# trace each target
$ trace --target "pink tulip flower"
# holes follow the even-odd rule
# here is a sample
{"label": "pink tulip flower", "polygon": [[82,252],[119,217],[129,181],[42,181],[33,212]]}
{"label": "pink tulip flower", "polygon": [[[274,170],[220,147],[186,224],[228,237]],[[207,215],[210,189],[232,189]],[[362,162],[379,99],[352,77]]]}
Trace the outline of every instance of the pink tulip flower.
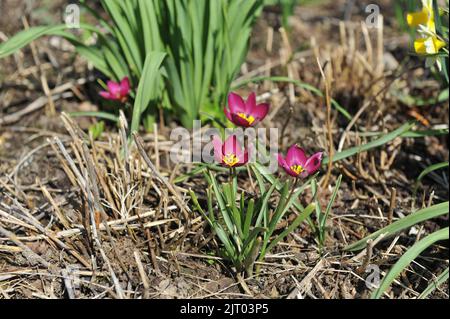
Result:
{"label": "pink tulip flower", "polygon": [[250,127],[254,126],[265,118],[268,113],[269,109],[269,104],[265,103],[260,104],[256,104],[256,93],[251,93],[246,102],[242,97],[234,93],[230,93],[228,97],[228,108],[225,107],[224,111],[227,118],[236,125],[242,127]]}
{"label": "pink tulip flower", "polygon": [[240,166],[245,165],[248,161],[248,152],[243,150],[235,135],[231,135],[223,144],[219,137],[215,136],[213,137],[214,155],[215,160],[222,165],[231,168]]}
{"label": "pink tulip flower", "polygon": [[129,79],[128,77],[124,77],[119,83],[113,81],[109,81],[107,82],[107,86],[108,90],[106,91],[102,91],[98,94],[104,98],[108,100],[118,101],[122,103],[125,103],[128,99],[129,94],[130,90],[130,84]]}
{"label": "pink tulip flower", "polygon": [[304,178],[309,175],[313,174],[320,168],[322,161],[323,152],[316,153],[310,157],[307,157],[303,149],[298,146],[294,144],[288,150],[287,154],[285,159],[281,154],[278,154],[278,161],[280,166],[285,170],[287,174],[297,178],[299,177]]}

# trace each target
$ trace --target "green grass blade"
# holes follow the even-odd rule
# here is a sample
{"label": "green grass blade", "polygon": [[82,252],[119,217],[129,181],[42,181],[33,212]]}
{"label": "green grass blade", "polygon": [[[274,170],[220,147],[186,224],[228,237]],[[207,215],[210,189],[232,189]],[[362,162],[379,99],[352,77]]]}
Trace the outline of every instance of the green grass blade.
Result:
{"label": "green grass blade", "polygon": [[189,190],[189,193],[195,209],[199,212],[200,212],[203,217],[207,220],[211,227],[215,225],[213,223],[202,208],[198,201],[198,198],[195,193],[191,190]]}
{"label": "green grass blade", "polygon": [[220,240],[224,246],[229,256],[233,261],[236,260],[236,251],[235,247],[232,243],[226,232],[221,225],[216,222],[213,228]]}
{"label": "green grass blade", "polygon": [[343,249],[349,251],[355,251],[360,250],[365,248],[369,239],[374,239],[382,234],[386,234],[384,238],[387,238],[398,232],[399,232],[412,226],[423,221],[431,219],[449,213],[449,202],[447,201],[415,212],[397,221],[386,227],[375,232],[361,240],[348,246]]}
{"label": "green grass blade", "polygon": [[259,250],[260,249],[262,240],[259,236],[253,243],[253,245],[245,258],[243,262],[243,268],[247,271],[247,275],[250,276],[252,275],[253,264],[258,256]]}
{"label": "green grass blade", "polygon": [[421,173],[416,180],[413,191],[413,198],[415,198],[421,182],[424,177],[432,172],[449,166],[449,162],[447,161],[448,162],[444,162],[431,165],[425,168]]}
{"label": "green grass blade", "polygon": [[[283,184],[276,179],[274,175],[269,172],[268,172],[267,168],[262,165],[258,163],[255,163],[251,166],[256,170],[265,178],[271,185],[275,184],[277,191],[281,191],[283,187]],[[316,174],[307,179],[303,184],[301,187],[302,191],[311,183],[312,179],[316,177],[318,175]],[[303,212],[304,208],[300,203],[299,201],[294,201],[294,207],[299,210]]]}
{"label": "green grass blade", "polygon": [[[207,202],[209,217],[214,224],[216,221],[216,220],[213,207],[213,199],[212,186],[209,186],[207,189]],[[209,183],[210,185],[212,184],[210,183]]]}
{"label": "green grass blade", "polygon": [[449,130],[447,129],[432,129],[430,130],[412,131],[408,131],[400,135],[400,137],[413,138],[419,138],[429,136],[438,136],[447,135],[449,134]]}
{"label": "green grass blade", "polygon": [[255,202],[253,198],[249,200],[245,214],[245,218],[243,227],[243,231],[244,237],[248,236],[252,220],[253,220]]}
{"label": "green grass blade", "polygon": [[133,110],[133,114],[131,128],[131,133],[139,131],[138,130],[142,113],[145,111],[152,99],[156,99],[161,92],[158,92],[159,86],[156,80],[159,74],[161,65],[166,55],[165,53],[157,52],[151,52],[147,54],[144,66],[142,77],[139,83]]}
{"label": "green grass blade", "polygon": [[224,221],[230,234],[234,234],[234,228],[231,217],[228,211],[228,208],[224,200],[223,193],[220,188],[214,175],[210,171],[209,176],[210,184],[212,185],[216,200],[218,204],[219,208],[220,211]]}
{"label": "green grass blade", "polygon": [[225,196],[227,208],[229,209],[233,224],[236,228],[238,232],[239,238],[243,238],[242,234],[241,213],[237,207],[236,203],[236,199],[233,193],[232,188],[229,183],[225,183],[222,187]]}
{"label": "green grass blade", "polygon": [[312,203],[306,207],[302,213],[298,215],[296,219],[292,222],[290,226],[272,241],[270,243],[265,251],[265,253],[266,253],[270,252],[272,248],[282,240],[290,233],[294,230],[304,221],[308,218],[315,209],[316,203]]}
{"label": "green grass blade", "polygon": [[[379,147],[391,141],[397,137],[412,129],[415,125],[416,121],[409,121],[390,133],[388,133],[377,139],[366,144],[350,148],[338,153],[334,154],[333,159],[333,163],[338,161],[355,155],[362,152],[367,151],[371,149]],[[325,157],[322,162],[323,166],[329,163],[329,157]]]}
{"label": "green grass blade", "polygon": [[425,299],[435,290],[449,279],[449,269],[448,267],[435,279],[429,280],[432,281],[423,292],[419,295],[418,299]]}
{"label": "green grass blade", "polygon": [[266,192],[266,187],[264,181],[264,177],[263,179],[262,175],[259,170],[255,166],[251,165],[251,168],[255,175],[257,180],[259,189],[262,195],[263,194]]}
{"label": "green grass blade", "polygon": [[257,227],[259,227],[263,221],[266,215],[267,215],[269,202],[271,196],[276,187],[276,183],[274,183],[269,190],[265,193],[261,199],[257,204],[258,216],[257,214],[255,225]]}
{"label": "green grass blade", "polygon": [[143,63],[140,48],[137,39],[138,34],[132,30],[132,28],[129,22],[126,18],[126,13],[120,5],[124,5],[124,1],[110,0],[101,0],[102,4],[105,10],[107,11],[114,23],[115,27],[113,27],[114,35],[120,46],[126,58],[129,65],[133,72],[139,76],[143,70]]}
{"label": "green grass blade", "polygon": [[0,44],[0,58],[3,58],[7,56],[12,54],[30,43],[35,40],[43,36],[48,35],[52,35],[56,32],[66,30],[68,26],[64,25],[56,25],[54,26],[45,26],[33,27],[19,32],[8,40]]}
{"label": "green grass blade", "polygon": [[333,204],[337,196],[338,191],[339,191],[342,179],[342,175],[339,175],[338,179],[337,179],[335,187],[331,197],[326,208],[325,212],[322,216],[321,221],[320,219],[321,226],[320,224],[322,230],[323,229],[325,228],[326,221],[331,210]]}
{"label": "green grass blade", "polygon": [[113,114],[105,112],[97,111],[88,111],[84,112],[74,112],[68,113],[70,116],[75,117],[93,117],[100,118],[112,121],[113,122],[119,123],[119,117]]}
{"label": "green grass blade", "polygon": [[446,227],[429,235],[413,245],[412,247],[408,249],[390,270],[387,274],[383,279],[381,283],[379,288],[375,290],[371,296],[372,299],[379,299],[388,288],[398,275],[418,256],[426,249],[438,241],[447,240],[449,239],[449,229],[450,228]]}
{"label": "green grass blade", "polygon": [[246,239],[243,244],[243,250],[245,250],[250,243],[257,237],[259,233],[263,233],[263,232],[267,231],[267,229],[263,227],[257,227],[252,229],[249,235]]}

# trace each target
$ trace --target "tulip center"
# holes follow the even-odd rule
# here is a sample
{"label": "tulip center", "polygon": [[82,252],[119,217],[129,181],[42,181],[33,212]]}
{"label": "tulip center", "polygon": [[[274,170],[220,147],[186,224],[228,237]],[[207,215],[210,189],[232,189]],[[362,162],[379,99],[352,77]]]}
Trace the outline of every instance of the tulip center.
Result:
{"label": "tulip center", "polygon": [[237,113],[238,116],[243,119],[246,120],[249,125],[252,125],[255,120],[255,118],[253,116],[245,114],[246,113]]}
{"label": "tulip center", "polygon": [[126,95],[123,96],[119,94],[118,96],[118,100],[123,103],[127,102],[128,98]]}
{"label": "tulip center", "polygon": [[228,166],[231,167],[232,167],[239,163],[239,160],[235,154],[231,153],[228,154],[224,156],[223,157],[223,163]]}
{"label": "tulip center", "polygon": [[296,174],[299,175],[304,171],[304,168],[300,165],[294,165],[289,168]]}

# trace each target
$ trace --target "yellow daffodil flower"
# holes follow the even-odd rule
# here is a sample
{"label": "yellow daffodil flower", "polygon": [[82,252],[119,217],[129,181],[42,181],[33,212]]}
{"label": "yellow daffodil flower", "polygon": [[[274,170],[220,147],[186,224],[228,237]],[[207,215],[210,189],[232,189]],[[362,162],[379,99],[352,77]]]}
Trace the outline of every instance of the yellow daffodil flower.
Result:
{"label": "yellow daffodil flower", "polygon": [[441,48],[445,47],[446,44],[435,36],[431,36],[424,38],[420,38],[414,41],[414,48],[417,54],[423,55],[430,54],[434,54],[438,53]]}
{"label": "yellow daffodil flower", "polygon": [[407,22],[409,26],[418,28],[419,38],[414,41],[414,49],[417,54],[426,56],[426,66],[430,67],[435,63],[440,71],[442,68],[442,64],[438,57],[433,55],[438,54],[441,49],[445,47],[446,43],[437,36],[436,31],[435,17],[439,12],[435,13],[433,9],[433,0],[422,0],[422,10],[418,12],[408,13],[407,16]]}
{"label": "yellow daffodil flower", "polygon": [[428,32],[436,33],[435,20],[435,15],[433,9],[433,0],[422,0],[422,10],[418,12],[410,13],[407,14],[407,21],[408,25],[412,27],[416,27],[420,25],[424,26]]}
{"label": "yellow daffodil flower", "polygon": [[428,68],[435,64],[440,72],[442,69],[442,64],[438,57],[433,55],[438,53],[441,48],[445,47],[446,43],[440,40],[435,36],[429,36],[425,38],[420,38],[414,41],[414,48],[417,54],[422,55],[427,55],[425,66]]}

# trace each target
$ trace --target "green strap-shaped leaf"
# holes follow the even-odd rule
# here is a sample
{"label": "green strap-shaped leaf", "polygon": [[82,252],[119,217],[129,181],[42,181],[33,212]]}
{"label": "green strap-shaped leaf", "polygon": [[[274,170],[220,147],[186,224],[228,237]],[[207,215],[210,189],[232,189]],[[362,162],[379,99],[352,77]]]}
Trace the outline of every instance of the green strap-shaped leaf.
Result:
{"label": "green strap-shaped leaf", "polygon": [[449,202],[447,201],[418,211],[407,216],[397,221],[386,227],[375,232],[361,240],[344,248],[344,250],[351,251],[355,251],[360,250],[365,248],[369,239],[374,239],[383,234],[385,235],[384,238],[388,238],[396,233],[408,228],[414,225],[423,221],[431,219],[449,213]]}
{"label": "green strap-shaped leaf", "polygon": [[160,86],[158,84],[156,80],[160,72],[160,68],[166,54],[161,52],[151,52],[147,54],[144,65],[142,76],[138,87],[135,101],[133,110],[133,114],[131,128],[131,133],[139,131],[138,130],[141,116],[148,106],[151,100],[156,98],[159,94],[158,90]]}
{"label": "green strap-shaped leaf", "polygon": [[[334,154],[333,159],[333,163],[338,161],[368,150],[379,147],[389,142],[405,133],[412,129],[415,125],[416,121],[409,121],[395,130],[391,132],[386,134],[375,140],[365,144],[347,149],[338,153]],[[326,165],[329,161],[329,157],[326,157],[321,164]]]}
{"label": "green strap-shaped leaf", "polygon": [[[85,45],[80,41],[70,32],[66,31],[68,27],[65,25],[43,26],[33,27],[18,33],[6,41],[0,44],[0,59],[8,56],[16,52],[40,37],[50,35],[55,35],[63,37],[73,44],[79,54],[80,54],[93,64],[95,68],[99,70],[107,76],[112,78],[112,73],[107,64],[104,60],[102,52],[97,48]],[[80,24],[80,28],[86,30],[100,34],[98,29],[90,25],[84,24]]]}
{"label": "green strap-shaped leaf", "polygon": [[450,228],[446,227],[429,235],[416,243],[412,247],[407,250],[391,269],[383,279],[378,289],[374,291],[370,298],[375,299],[379,299],[391,284],[406,267],[418,256],[426,249],[438,241],[447,240],[449,239],[449,229]]}
{"label": "green strap-shaped leaf", "polygon": [[0,58],[3,58],[7,56],[12,54],[38,38],[47,35],[51,35],[56,32],[61,31],[67,29],[67,25],[58,25],[54,26],[45,26],[33,27],[23,31],[19,32],[8,40],[0,44]]}
{"label": "green strap-shaped leaf", "polygon": [[417,187],[421,180],[427,175],[436,170],[438,170],[449,166],[449,162],[447,161],[448,162],[444,162],[431,165],[425,168],[418,177],[416,181],[416,183],[415,192],[417,189]]}
{"label": "green strap-shaped leaf", "polygon": [[430,280],[431,282],[426,289],[422,292],[418,298],[419,299],[424,299],[440,286],[444,283],[449,279],[449,269],[448,267],[435,279]]}
{"label": "green strap-shaped leaf", "polygon": [[284,231],[272,241],[270,243],[265,251],[265,253],[266,253],[270,252],[273,247],[290,233],[294,230],[304,221],[308,218],[315,209],[315,203],[312,203],[306,207],[297,217],[288,228]]}

